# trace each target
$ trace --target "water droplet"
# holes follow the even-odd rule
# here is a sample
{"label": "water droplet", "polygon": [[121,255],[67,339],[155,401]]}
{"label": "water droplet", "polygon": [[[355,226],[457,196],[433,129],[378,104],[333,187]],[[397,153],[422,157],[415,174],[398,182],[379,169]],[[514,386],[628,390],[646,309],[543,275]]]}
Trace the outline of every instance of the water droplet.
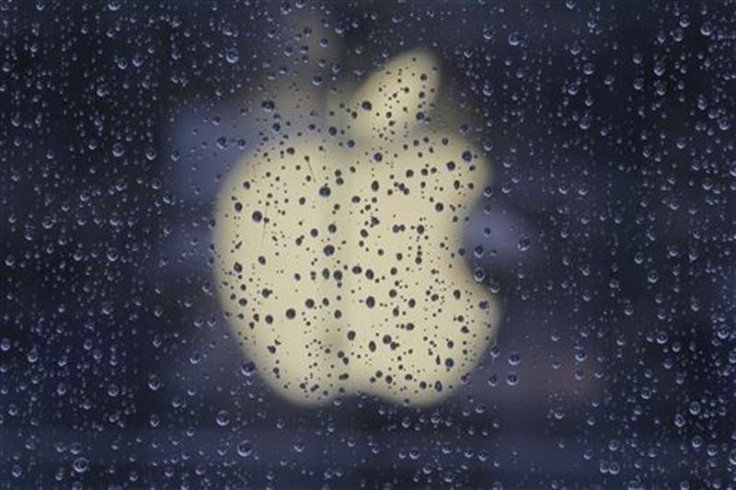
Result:
{"label": "water droplet", "polygon": [[233,47],[226,49],[226,61],[231,64],[236,64],[239,60],[239,52],[237,48]]}
{"label": "water droplet", "polygon": [[151,390],[153,391],[157,391],[161,386],[161,380],[159,376],[155,374],[151,374],[149,377],[148,385]]}
{"label": "water droplet", "polygon": [[509,356],[508,360],[509,364],[513,366],[517,366],[519,365],[521,361],[521,357],[519,353],[517,352],[512,352]]}
{"label": "water droplet", "polygon": [[86,458],[82,457],[80,457],[75,459],[73,463],[73,467],[74,471],[81,474],[87,471],[89,467],[89,462]]}
{"label": "water droplet", "polygon": [[522,236],[519,240],[517,244],[517,246],[518,250],[524,252],[528,250],[530,248],[531,242],[530,238],[526,237],[527,236]]}
{"label": "water droplet", "polygon": [[517,32],[512,32],[508,37],[508,41],[509,45],[514,46],[518,46],[521,42],[521,35]]}
{"label": "water droplet", "polygon": [[244,376],[249,377],[253,376],[253,375],[256,371],[256,366],[254,362],[245,362],[241,367],[241,372]]}
{"label": "water droplet", "polygon": [[112,152],[115,157],[121,157],[125,154],[125,149],[122,143],[118,142],[114,144],[112,148]]}
{"label": "water droplet", "polygon": [[112,397],[116,397],[120,394],[120,389],[118,385],[114,384],[110,384],[107,391],[109,396]]}
{"label": "water droplet", "polygon": [[253,444],[248,440],[243,440],[237,444],[237,451],[238,455],[244,458],[250,456],[253,451]]}
{"label": "water droplet", "polygon": [[689,410],[690,414],[695,415],[693,416],[698,415],[701,411],[701,406],[699,402],[695,401],[692,401],[689,406]]}
{"label": "water droplet", "polygon": [[224,410],[219,410],[216,415],[216,421],[219,426],[222,427],[229,425],[230,421],[230,417],[228,411],[223,409]]}

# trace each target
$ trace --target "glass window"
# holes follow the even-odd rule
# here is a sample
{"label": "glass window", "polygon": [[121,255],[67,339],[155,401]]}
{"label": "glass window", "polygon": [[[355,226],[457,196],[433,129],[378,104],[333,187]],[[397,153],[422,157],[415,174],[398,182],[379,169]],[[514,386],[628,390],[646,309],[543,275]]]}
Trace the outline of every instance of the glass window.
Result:
{"label": "glass window", "polygon": [[736,18],[731,2],[278,2],[72,2],[39,0],[0,2],[0,487],[5,488],[363,488],[730,488],[736,482],[734,204],[736,186],[734,52]]}

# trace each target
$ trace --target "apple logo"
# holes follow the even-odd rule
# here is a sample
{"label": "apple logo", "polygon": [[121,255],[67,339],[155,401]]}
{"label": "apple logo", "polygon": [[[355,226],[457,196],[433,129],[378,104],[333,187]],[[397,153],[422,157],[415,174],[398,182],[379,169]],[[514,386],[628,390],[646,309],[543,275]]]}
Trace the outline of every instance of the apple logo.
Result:
{"label": "apple logo", "polygon": [[[377,395],[389,401],[417,406],[435,403],[447,396],[475,366],[496,332],[500,306],[465,261],[462,238],[471,211],[490,178],[489,161],[458,133],[444,129],[431,118],[439,87],[439,72],[435,58],[425,51],[412,51],[395,57],[368,78],[352,97],[321,113],[302,114],[307,123],[300,125],[278,117],[279,127],[229,173],[218,196],[214,231],[215,269],[220,301],[232,331],[238,336],[244,352],[270,387],[293,403],[319,405],[338,397],[359,393]],[[273,101],[265,108],[273,114],[280,109]]]}

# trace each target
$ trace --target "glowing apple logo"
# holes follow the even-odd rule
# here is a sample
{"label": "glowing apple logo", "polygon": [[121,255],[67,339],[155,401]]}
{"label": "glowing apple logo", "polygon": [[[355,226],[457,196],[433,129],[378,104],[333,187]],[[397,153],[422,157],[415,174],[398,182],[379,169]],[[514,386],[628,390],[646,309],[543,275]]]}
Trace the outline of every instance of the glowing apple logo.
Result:
{"label": "glowing apple logo", "polygon": [[439,73],[433,56],[423,52],[410,52],[395,58],[368,79],[352,98],[325,114],[304,114],[311,124],[289,126],[288,120],[232,171],[221,189],[217,204],[214,242],[220,299],[233,331],[240,337],[243,349],[268,384],[287,399],[302,404],[320,404],[339,396],[359,392],[373,394],[398,403],[422,405],[440,401],[471,371],[495,334],[499,308],[484,286],[476,281],[464,258],[462,235],[471,210],[489,179],[489,164],[462,136],[436,127],[429,117],[438,91]]}

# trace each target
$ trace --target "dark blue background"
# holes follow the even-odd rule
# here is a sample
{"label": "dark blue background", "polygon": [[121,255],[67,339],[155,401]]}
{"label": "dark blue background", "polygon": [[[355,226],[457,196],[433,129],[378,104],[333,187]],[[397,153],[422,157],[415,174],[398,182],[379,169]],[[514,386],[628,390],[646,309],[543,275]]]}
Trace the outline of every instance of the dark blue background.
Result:
{"label": "dark blue background", "polygon": [[[732,2],[518,2],[290,3],[178,2],[5,2],[0,2],[0,486],[4,488],[279,487],[372,487],[443,486],[517,488],[724,488],[733,484],[736,467],[733,212],[736,166],[734,131],[736,10]],[[483,146],[494,165],[495,179],[474,216],[467,240],[468,251],[482,244],[484,255],[471,260],[488,270],[489,284],[505,307],[498,341],[462,389],[440,406],[423,410],[394,406],[369,397],[347,399],[321,409],[296,410],[272,395],[250,371],[219,313],[211,271],[212,203],[222,175],[260,139],[260,103],[281,66],[306,66],[326,84],[362,78],[386,57],[412,47],[427,47],[440,54],[449,89],[468,119],[456,129]],[[292,36],[304,18],[322,23],[336,51],[320,66],[321,54]]]}

